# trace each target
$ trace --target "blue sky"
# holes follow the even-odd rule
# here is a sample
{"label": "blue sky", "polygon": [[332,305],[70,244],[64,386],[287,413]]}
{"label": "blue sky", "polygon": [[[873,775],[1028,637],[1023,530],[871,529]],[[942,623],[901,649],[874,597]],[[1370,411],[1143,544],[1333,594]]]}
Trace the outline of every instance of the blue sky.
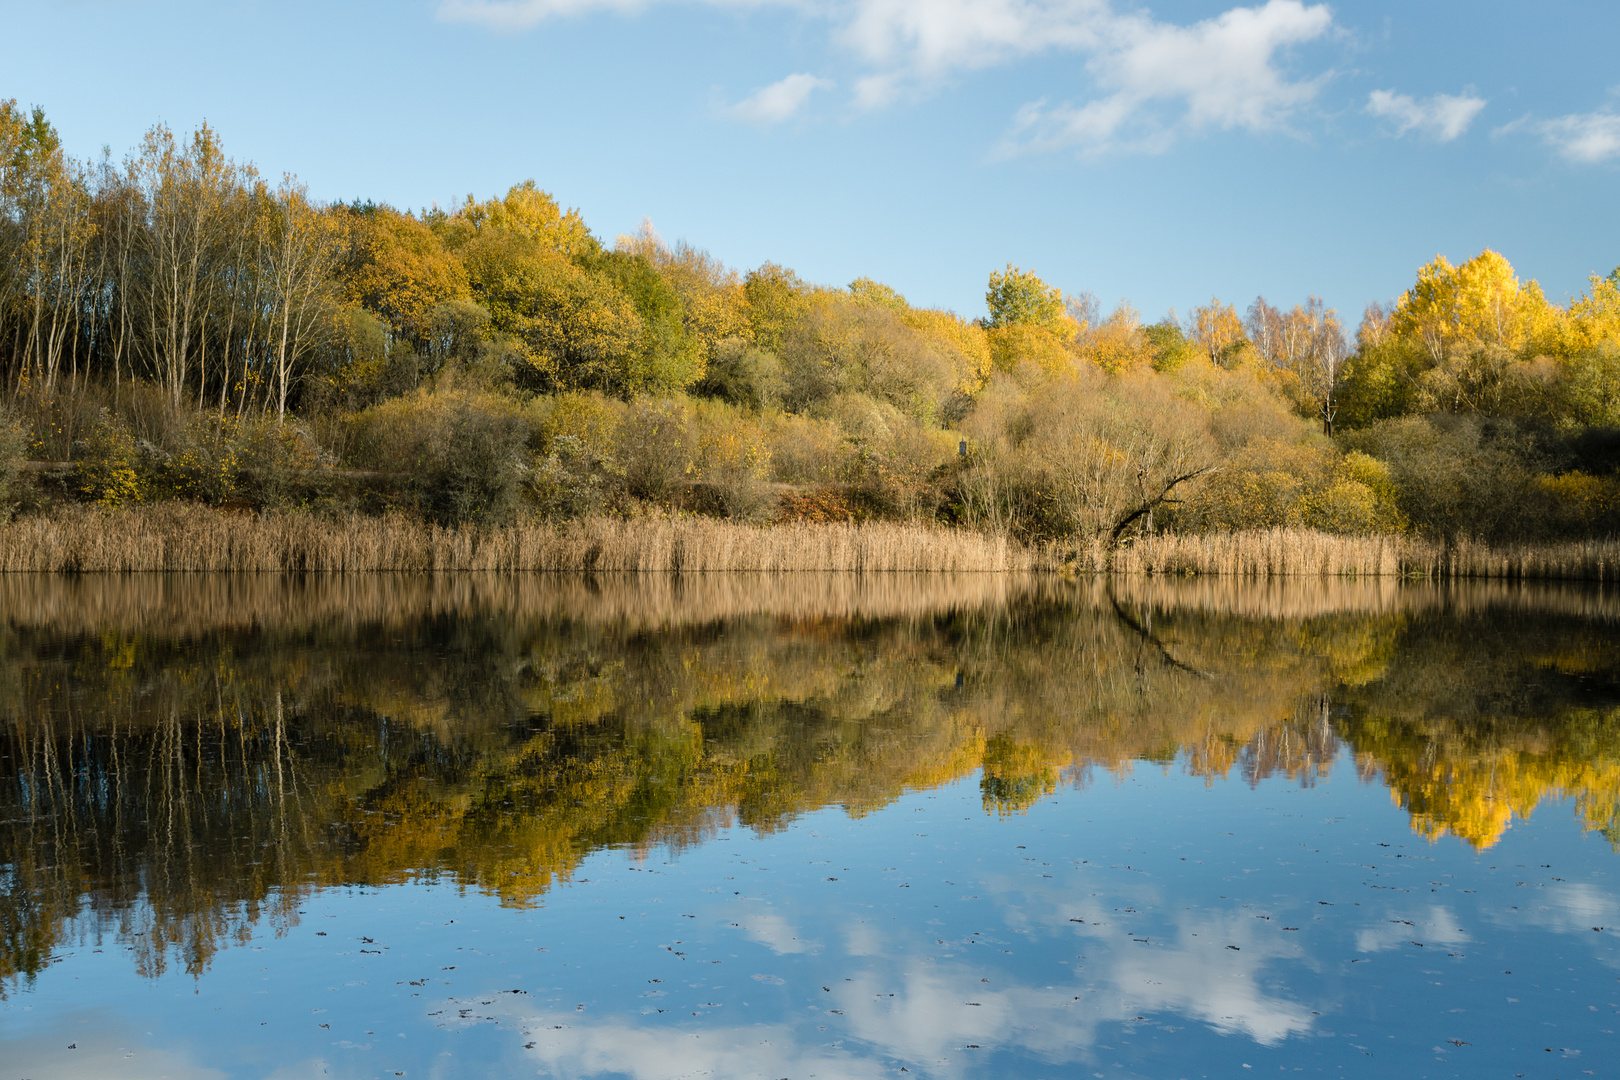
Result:
{"label": "blue sky", "polygon": [[43,106],[75,154],[126,153],[154,121],[189,130],[204,119],[220,131],[228,151],[273,175],[296,172],[320,199],[367,197],[409,208],[492,194],[531,176],[608,239],[649,217],[666,239],[686,239],[743,270],[770,259],[830,285],[869,274],[919,302],[979,315],[987,273],[1011,260],[1069,291],[1093,290],[1106,305],[1126,296],[1150,319],[1217,297],[1245,306],[1257,293],[1285,305],[1319,294],[1355,323],[1365,302],[1396,296],[1437,252],[1456,261],[1493,246],[1560,300],[1620,263],[1620,62],[1620,5],[1609,3],[1370,2],[1333,5],[1267,0],[1246,6],[1178,0],[1146,6],[1096,0],[412,0],[358,3],[78,0],[0,4],[9,42],[0,61],[0,96]]}

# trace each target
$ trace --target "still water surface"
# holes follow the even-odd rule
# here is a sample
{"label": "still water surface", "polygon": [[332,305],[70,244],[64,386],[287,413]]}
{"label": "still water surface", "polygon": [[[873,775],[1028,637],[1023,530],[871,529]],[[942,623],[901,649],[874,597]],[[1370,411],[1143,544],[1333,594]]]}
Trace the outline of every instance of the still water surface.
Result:
{"label": "still water surface", "polygon": [[1620,1075],[1620,595],[1592,589],[1309,582],[1288,585],[799,575],[779,578],[5,578],[0,589],[0,1080],[64,1077],[820,1077],[1571,1077]]}

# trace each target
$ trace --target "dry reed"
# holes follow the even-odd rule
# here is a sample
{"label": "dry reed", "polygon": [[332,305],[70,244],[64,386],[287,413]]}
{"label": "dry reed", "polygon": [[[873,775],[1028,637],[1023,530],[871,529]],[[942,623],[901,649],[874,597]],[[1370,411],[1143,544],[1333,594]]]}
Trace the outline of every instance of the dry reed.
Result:
{"label": "dry reed", "polygon": [[1088,571],[1106,568],[1116,573],[1168,575],[1190,574],[1253,577],[1397,577],[1439,580],[1460,578],[1613,581],[1620,579],[1620,541],[1602,540],[1492,547],[1470,539],[1448,544],[1419,537],[1382,535],[1347,536],[1301,529],[1273,529],[1199,535],[1161,534],[1137,540],[1115,552],[1086,551],[1070,565]]}
{"label": "dry reed", "polygon": [[231,514],[189,504],[166,503],[111,511],[75,505],[0,525],[0,572],[341,572],[552,571],[690,573],[752,571],[776,573],[801,571],[998,573],[1040,569],[1087,573],[1288,577],[1555,579],[1609,582],[1620,578],[1620,541],[1604,540],[1494,547],[1469,540],[1448,544],[1412,536],[1344,536],[1297,528],[1199,535],[1163,534],[1140,538],[1112,552],[1101,546],[1029,548],[1006,537],[938,526],[885,523],[754,526],[698,517],[596,518],[560,524],[533,522],[498,528],[441,528],[401,516],[330,518],[304,513]]}
{"label": "dry reed", "polygon": [[630,519],[598,518],[562,524],[529,523],[497,528],[440,528],[397,516],[332,519],[302,513],[228,514],[188,504],[170,503],[112,511],[70,506],[48,516],[23,518],[0,527],[0,571],[64,572],[223,571],[241,572],[478,571],[702,572],[718,571],[999,572],[1031,568],[1031,553],[1010,540],[963,530],[900,524],[795,524],[764,528],[704,518],[668,517]]}

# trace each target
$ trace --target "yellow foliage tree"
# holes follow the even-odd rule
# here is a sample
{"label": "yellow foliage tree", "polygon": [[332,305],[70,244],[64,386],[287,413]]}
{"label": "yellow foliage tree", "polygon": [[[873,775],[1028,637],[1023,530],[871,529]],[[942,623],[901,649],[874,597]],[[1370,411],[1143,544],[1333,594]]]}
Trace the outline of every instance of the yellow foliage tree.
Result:
{"label": "yellow foliage tree", "polygon": [[489,232],[475,238],[464,251],[475,292],[490,313],[494,327],[519,339],[531,378],[549,389],[594,388],[616,391],[625,384],[642,338],[642,324],[629,297],[604,278],[586,273],[561,254],[546,249],[519,235]]}
{"label": "yellow foliage tree", "polygon": [[386,206],[362,209],[341,206],[334,211],[343,230],[347,248],[337,271],[343,300],[351,305],[363,307],[381,317],[397,333],[417,342],[426,335],[431,312],[441,303],[470,298],[470,283],[461,258],[445,249],[440,240],[424,221]]}
{"label": "yellow foliage tree", "polygon": [[942,354],[952,358],[957,374],[956,389],[961,394],[974,394],[983,386],[992,368],[992,354],[986,330],[949,310],[908,308],[901,315],[902,321],[925,336],[939,348]]}
{"label": "yellow foliage tree", "polygon": [[1143,370],[1151,365],[1155,355],[1153,344],[1142,331],[1139,314],[1128,302],[1121,302],[1107,318],[1082,329],[1075,345],[1080,355],[1110,374],[1115,375]]}
{"label": "yellow foliage tree", "polygon": [[448,248],[457,249],[469,243],[474,236],[486,232],[509,233],[533,242],[546,249],[565,256],[589,253],[600,247],[577,210],[562,211],[553,196],[538,188],[532,178],[510,188],[505,196],[478,202],[470,195],[456,213],[441,218],[436,225]]}
{"label": "yellow foliage tree", "polygon": [[1496,251],[1487,250],[1455,268],[1441,255],[1419,270],[1417,283],[1400,298],[1390,320],[1390,334],[1421,346],[1436,365],[1457,353],[1492,345],[1515,352],[1546,329],[1556,316],[1536,282],[1521,283],[1507,260]]}
{"label": "yellow foliage tree", "polygon": [[1210,362],[1220,367],[1230,369],[1241,365],[1249,356],[1249,340],[1244,325],[1233,306],[1213,297],[1208,305],[1194,308],[1189,316],[1188,339]]}

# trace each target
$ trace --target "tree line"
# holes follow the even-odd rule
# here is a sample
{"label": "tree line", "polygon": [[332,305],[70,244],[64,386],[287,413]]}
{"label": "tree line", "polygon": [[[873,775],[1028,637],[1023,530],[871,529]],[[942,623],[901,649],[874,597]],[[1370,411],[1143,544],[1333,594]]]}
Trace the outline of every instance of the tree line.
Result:
{"label": "tree line", "polygon": [[[939,520],[1040,541],[1117,544],[1146,529],[1213,530],[1289,525],[1343,532],[1407,531],[1502,540],[1613,533],[1620,520],[1620,270],[1560,306],[1490,250],[1457,266],[1437,257],[1396,302],[1368,306],[1354,335],[1319,298],[1284,307],[1259,297],[1243,311],[1218,299],[1151,324],[1126,302],[1105,313],[1090,293],[1067,294],[1012,264],[989,275],[983,318],[921,307],[869,277],[840,288],[815,285],[773,262],[741,273],[689,244],[668,244],[648,225],[609,244],[530,180],[492,198],[410,212],[371,202],[317,204],[293,176],[273,183],[230,157],[207,125],[184,137],[158,125],[123,159],[73,160],[42,111],[0,101],[0,364],[9,416],[0,429],[0,504],[28,508],[42,497],[19,479],[23,458],[68,464],[62,495],[110,504],[156,498],[404,510],[447,523],[686,509],[750,518]],[[338,483],[344,471],[370,474],[369,488]]]}

